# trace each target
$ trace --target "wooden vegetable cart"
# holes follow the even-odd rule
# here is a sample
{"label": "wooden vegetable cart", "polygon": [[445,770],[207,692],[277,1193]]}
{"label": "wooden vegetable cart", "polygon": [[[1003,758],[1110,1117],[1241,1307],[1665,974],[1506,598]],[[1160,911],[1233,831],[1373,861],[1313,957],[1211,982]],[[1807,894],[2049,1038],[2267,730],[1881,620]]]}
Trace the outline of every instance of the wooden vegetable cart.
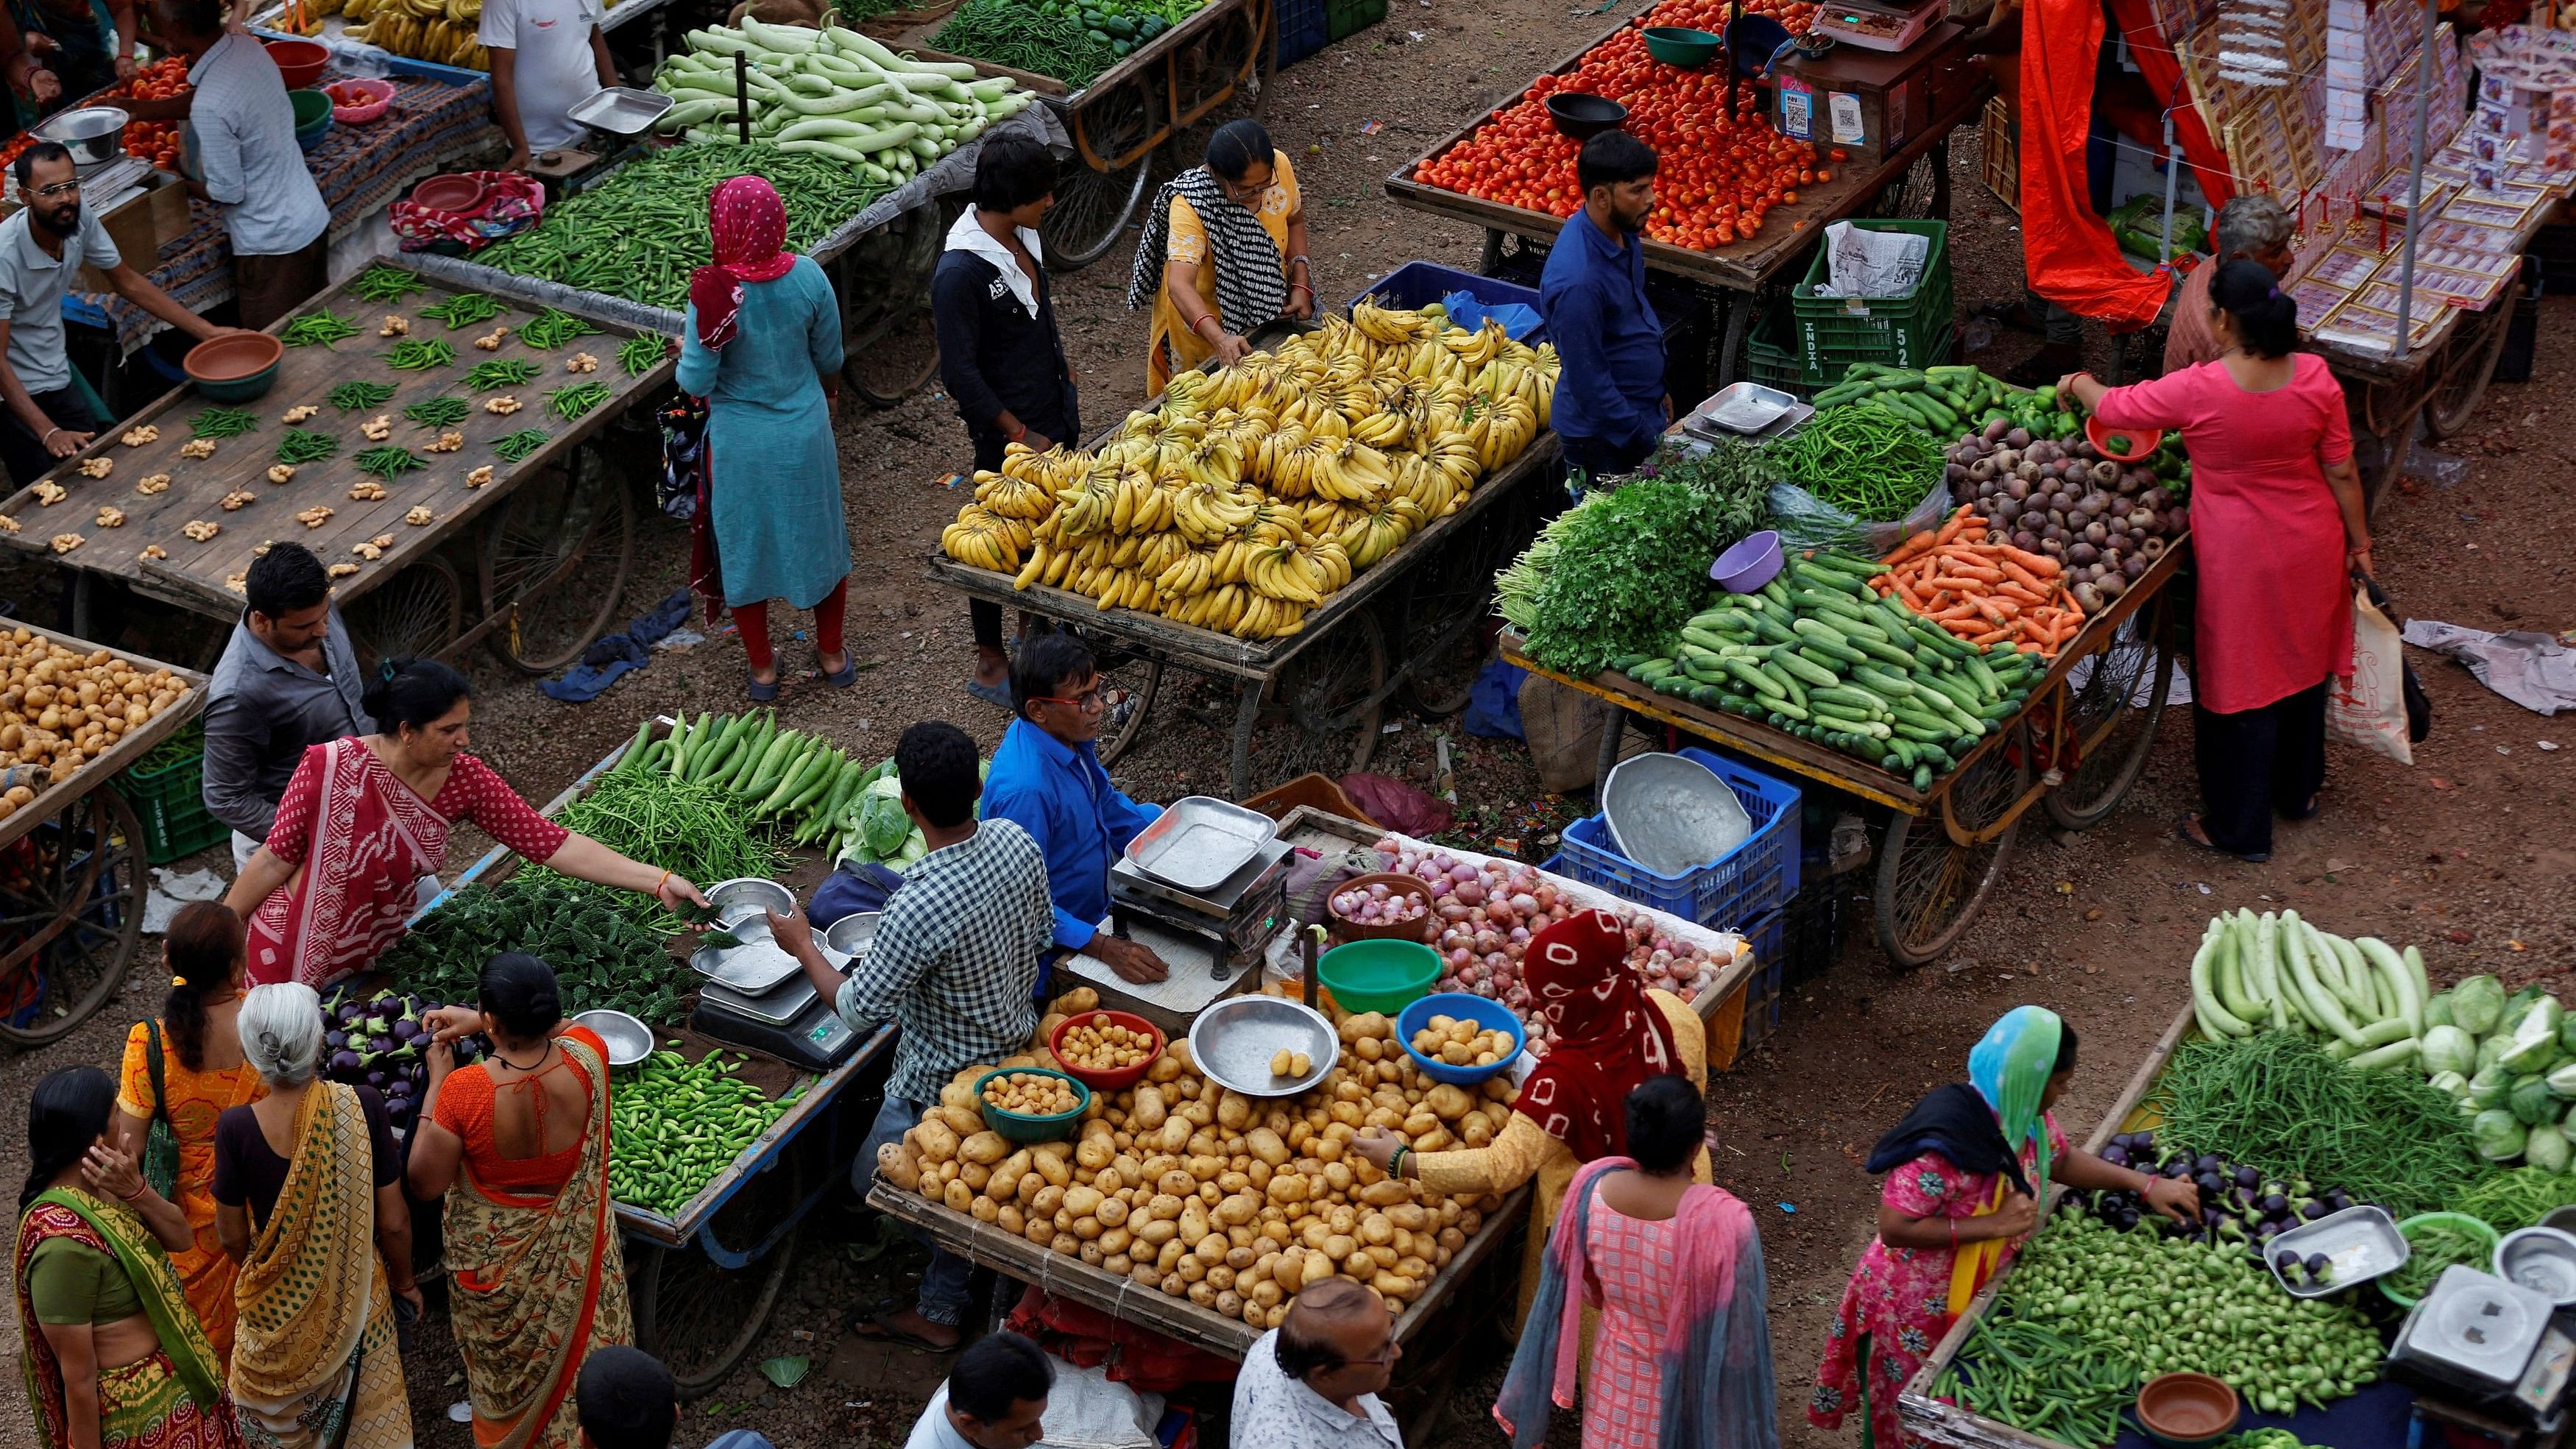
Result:
{"label": "wooden vegetable cart", "polygon": [[[613,1203],[624,1241],[637,1343],[669,1365],[685,1400],[711,1392],[737,1367],[763,1334],[790,1271],[801,1221],[828,1196],[838,1191],[871,1125],[888,1069],[896,1027],[882,1025],[829,1072],[815,1073],[757,1057],[755,1071],[789,1079],[772,1099],[794,1098],[785,1112],[674,1214],[621,1202]],[[518,856],[495,846],[411,920],[415,925],[468,883],[501,881],[517,868]],[[630,737],[540,809],[549,818],[587,795],[625,756]],[[805,896],[832,868],[823,852],[802,849],[782,882]],[[687,1030],[655,1026],[656,1043],[682,1042],[692,1060],[714,1042]],[[671,722],[658,719],[651,737],[667,737]]]}
{"label": "wooden vegetable cart", "polygon": [[2406,454],[2419,425],[2432,440],[2448,439],[2465,429],[2482,400],[2507,340],[2520,286],[2515,282],[2482,312],[2449,311],[2426,341],[2401,358],[2309,337],[2307,344],[2326,358],[2345,388],[2349,419],[2363,473],[2363,491],[2367,508],[2374,515],[2402,472]]}
{"label": "wooden vegetable cart", "polygon": [[[100,1009],[122,986],[141,933],[146,881],[142,823],[113,785],[113,778],[199,714],[205,705],[206,675],[124,651],[108,651],[147,671],[167,669],[186,685],[183,695],[78,770],[39,789],[33,799],[0,818],[0,1039],[29,1048],[60,1039]],[[0,616],[0,630],[24,629],[74,650],[93,653],[102,646]]]}
{"label": "wooden vegetable cart", "polygon": [[[2189,552],[2188,534],[2176,540],[2128,591],[2089,619],[2015,713],[1925,790],[1870,763],[1763,723],[1655,692],[1615,671],[1581,679],[1533,663],[1519,637],[1506,634],[1502,652],[1512,662],[1614,706],[1614,725],[1632,719],[1707,739],[1858,799],[1886,814],[1878,843],[1874,911],[1878,943],[1900,970],[1934,961],[1963,935],[2004,873],[2023,816],[2037,803],[2066,830],[2084,830],[2108,817],[2143,770],[2166,703],[2173,661],[2165,587],[2180,572]],[[1601,775],[1617,761],[1622,730],[1603,732]]]}
{"label": "wooden vegetable cart", "polygon": [[[1966,29],[1944,20],[1916,43],[1929,51],[1925,74],[1954,77],[1948,84],[1934,80],[1918,101],[1933,111],[1895,150],[1838,164],[1833,181],[1800,187],[1798,203],[1771,209],[1758,236],[1704,252],[1640,237],[1646,267],[1686,284],[1712,307],[1710,391],[1737,380],[1749,333],[1770,299],[1801,278],[1804,260],[1831,221],[1867,215],[1947,218],[1949,194],[1946,140],[1951,130],[1980,112],[1986,85],[1954,78],[1976,62],[1966,54]],[[1480,270],[1489,275],[1532,273],[1565,222],[1551,214],[1451,191],[1412,179],[1417,169],[1465,140],[1523,97],[1526,81],[1388,175],[1384,191],[1401,207],[1482,227],[1485,241]],[[1574,49],[1543,73],[1570,73],[1588,53],[1636,21],[1624,19]]]}
{"label": "wooden vegetable cart", "polygon": [[1151,191],[1153,152],[1175,134],[1201,120],[1240,91],[1248,94],[1249,114],[1262,116],[1276,65],[1277,26],[1273,0],[1213,0],[1078,88],[1058,79],[929,48],[947,16],[918,21],[901,12],[861,23],[859,28],[895,47],[935,61],[962,61],[990,74],[1011,76],[1061,114],[1082,169],[1059,181],[1055,204],[1042,225],[1046,264],[1060,272],[1076,271],[1108,253]]}
{"label": "wooden vegetable cart", "polygon": [[[1,540],[228,626],[242,609],[241,577],[269,540],[294,540],[315,551],[325,566],[356,565],[334,585],[364,658],[452,654],[487,638],[499,659],[528,674],[544,674],[576,659],[614,615],[632,565],[635,533],[631,491],[588,439],[627,406],[667,381],[674,365],[666,359],[636,378],[625,375],[616,354],[634,330],[614,325],[549,352],[519,342],[530,309],[512,308],[486,323],[452,330],[420,313],[461,290],[434,282],[394,304],[362,301],[351,277],[294,314],[334,313],[362,329],[336,346],[287,347],[273,388],[244,407],[260,415],[254,430],[218,442],[211,458],[182,458],[194,415],[218,404],[184,385],[104,432],[42,481],[68,490],[63,502],[42,506],[33,487],[12,493],[0,506],[21,527]],[[394,420],[386,445],[406,446],[427,465],[385,481],[382,501],[353,500],[357,454],[376,445],[360,427],[381,412]],[[286,484],[267,481],[292,406],[321,408],[297,426],[338,436],[341,448],[329,460],[300,465]],[[409,318],[412,339],[445,340],[457,353],[450,365],[413,373],[389,370],[380,359],[398,340],[376,335],[387,314]],[[490,359],[525,359],[541,369],[529,383],[507,391],[522,407],[504,417],[484,410],[490,394],[463,389],[466,369]],[[444,394],[469,403],[461,451],[425,452],[444,430],[413,425],[403,408]],[[326,401],[332,389],[356,379],[391,383],[398,391],[380,407],[346,415]],[[588,381],[606,385],[611,396],[575,421],[552,416],[546,394]],[[497,439],[531,427],[547,434],[544,444],[515,463],[492,451]],[[472,339],[506,323],[513,331],[497,352],[476,350]],[[596,373],[567,373],[566,359],[585,351],[600,359]],[[203,543],[184,535],[190,521],[214,522],[221,532]],[[49,538],[75,532],[85,541],[70,553],[52,554]],[[319,527],[301,526],[295,515],[318,505],[334,511]],[[78,466],[95,457],[113,464],[109,477],[85,478]],[[128,448],[123,433],[157,427],[158,439]],[[353,549],[387,534],[391,540],[372,561]],[[165,473],[166,490],[140,495],[138,481]],[[477,622],[466,625],[468,571],[475,584]],[[122,526],[98,526],[100,508],[123,510]],[[253,501],[227,512],[220,500],[242,492]],[[488,465],[492,481],[472,487],[468,474]],[[432,512],[425,526],[405,521],[416,506]]]}

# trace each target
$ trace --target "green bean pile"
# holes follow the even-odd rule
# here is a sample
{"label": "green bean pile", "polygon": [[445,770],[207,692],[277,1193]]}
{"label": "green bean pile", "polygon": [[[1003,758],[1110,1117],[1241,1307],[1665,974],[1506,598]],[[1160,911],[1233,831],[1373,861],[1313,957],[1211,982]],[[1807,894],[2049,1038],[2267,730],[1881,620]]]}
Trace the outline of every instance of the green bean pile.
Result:
{"label": "green bean pile", "polygon": [[471,412],[471,405],[463,399],[449,396],[440,396],[407,406],[404,410],[404,418],[423,428],[440,428],[451,427],[464,422]]}
{"label": "green bean pile", "polygon": [[448,365],[454,361],[455,355],[452,347],[443,340],[425,339],[406,339],[397,343],[386,356],[387,365],[396,370],[419,371]]}
{"label": "green bean pile", "polygon": [[1768,446],[1769,462],[1779,475],[1825,502],[1869,523],[1903,518],[1944,478],[1943,446],[1879,409],[1857,406],[1839,406],[1820,409],[1798,433]]}
{"label": "green bean pile", "polygon": [[2477,1218],[2504,1233],[2538,1224],[2548,1213],[2562,1206],[2576,1205],[2576,1176],[2526,1166],[2484,1174],[2449,1204],[2450,1210]]}
{"label": "green bean pile", "polygon": [[378,304],[394,303],[413,293],[426,290],[418,276],[403,269],[383,264],[376,264],[360,275],[353,284],[353,290],[361,299]]}
{"label": "green bean pile", "polygon": [[493,451],[505,460],[515,463],[523,460],[543,447],[550,436],[542,429],[528,428],[508,434],[492,443]]}
{"label": "green bean pile", "polygon": [[668,352],[669,339],[656,332],[647,331],[634,336],[621,346],[618,356],[621,367],[628,377],[639,377],[652,370]]}
{"label": "green bean pile", "polygon": [[547,407],[554,415],[567,421],[576,421],[609,399],[611,392],[606,383],[590,382],[551,391],[547,398]]}
{"label": "green bean pile", "polygon": [[1115,64],[1119,58],[1113,44],[1094,40],[1077,14],[1046,15],[1027,0],[966,0],[933,38],[932,45],[953,55],[967,56],[1059,79],[1078,89]]}
{"label": "green bean pile", "polygon": [[351,381],[334,388],[327,396],[327,402],[344,413],[364,411],[380,406],[395,395],[396,388],[389,384],[370,381]]}
{"label": "green bean pile", "polygon": [[2261,1164],[2275,1175],[2338,1182],[2357,1200],[2375,1203],[2402,1217],[2449,1206],[2482,1170],[2468,1127],[2450,1097],[2411,1072],[2352,1069],[2297,1033],[2265,1033],[2222,1041],[2192,1040],[2177,1048],[2149,1101],[2162,1111],[2161,1145]]}
{"label": "green bean pile", "polygon": [[679,1211],[783,1116],[794,1094],[776,1102],[732,1074],[749,1057],[717,1051],[691,1064],[676,1051],[659,1049],[633,1070],[631,1079],[622,1070],[610,1096],[613,1148],[609,1168],[609,1189],[614,1200],[670,1217]]}
{"label": "green bean pile", "polygon": [[482,265],[677,311],[685,303],[689,273],[711,255],[706,198],[715,183],[743,173],[761,175],[778,189],[788,214],[787,246],[803,252],[889,189],[838,163],[761,144],[697,143],[673,148],[624,164],[597,186],[549,206],[539,224],[489,247],[476,257]]}
{"label": "green bean pile", "polygon": [[258,421],[257,414],[251,410],[231,407],[212,407],[199,412],[191,418],[192,436],[197,438],[230,439],[256,429]]}
{"label": "green bean pile", "polygon": [[421,315],[444,322],[450,331],[481,323],[500,315],[505,310],[500,303],[485,294],[468,292],[454,295],[447,302],[421,308]]}
{"label": "green bean pile", "polygon": [[463,386],[470,390],[490,392],[523,385],[538,376],[540,368],[523,358],[511,358],[483,362],[470,369],[463,380]]}
{"label": "green bean pile", "polygon": [[2080,1446],[2107,1444],[2118,1436],[2120,1410],[2136,1397],[2137,1368],[2125,1354],[2113,1348],[2084,1342],[2039,1323],[2010,1318],[1999,1305],[1982,1316],[1954,1362],[1935,1383],[1934,1395],[1953,1400],[1976,1414],[2066,1444]]}
{"label": "green bean pile", "polygon": [[538,316],[519,328],[520,341],[530,348],[546,351],[556,350],[577,337],[597,334],[600,329],[578,316],[547,307]]}
{"label": "green bean pile", "polygon": [[289,427],[276,452],[277,461],[284,464],[297,465],[325,460],[335,455],[341,442],[335,435],[298,428]]}
{"label": "green bean pile", "polygon": [[2411,1249],[2407,1262],[2387,1275],[2387,1286],[2408,1298],[2420,1300],[2431,1288],[2446,1267],[2461,1262],[2485,1271],[2493,1253],[2493,1243],[2452,1225],[2437,1222],[2399,1225]]}
{"label": "green bean pile", "polygon": [[388,445],[366,449],[355,456],[354,462],[359,471],[367,473],[389,482],[406,472],[426,467],[427,463],[406,448]]}
{"label": "green bean pile", "polygon": [[279,339],[285,346],[297,347],[318,344],[334,348],[338,341],[359,335],[359,327],[326,311],[317,311],[297,316],[279,331]]}
{"label": "green bean pile", "polygon": [[[695,881],[711,882],[748,877],[773,877],[785,858],[747,825],[748,812],[731,794],[714,786],[645,772],[613,772],[601,778],[592,793],[557,812],[557,822],[631,857]],[[630,896],[653,922],[675,922],[648,896]]]}

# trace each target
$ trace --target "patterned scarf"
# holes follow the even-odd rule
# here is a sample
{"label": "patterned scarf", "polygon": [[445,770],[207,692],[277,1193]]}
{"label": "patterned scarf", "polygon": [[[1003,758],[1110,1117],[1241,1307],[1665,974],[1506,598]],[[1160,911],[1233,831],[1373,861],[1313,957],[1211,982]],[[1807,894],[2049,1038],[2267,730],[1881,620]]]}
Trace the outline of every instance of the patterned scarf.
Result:
{"label": "patterned scarf", "polygon": [[774,280],[787,274],[798,258],[785,247],[787,223],[782,200],[769,182],[757,176],[736,176],[718,184],[708,196],[713,264],[692,271],[688,295],[696,308],[698,340],[711,351],[720,352],[734,339],[745,283]]}
{"label": "patterned scarf", "polygon": [[172,1437],[194,1444],[234,1444],[231,1407],[223,1401],[220,1362],[204,1337],[168,1257],[131,1209],[75,1188],[51,1188],[37,1196],[22,1215],[13,1263],[22,1338],[22,1372],[42,1444],[70,1443],[61,1367],[35,1316],[28,1272],[36,1247],[50,1238],[63,1237],[113,1257],[131,1280],[162,1349],[192,1408],[186,1434]]}
{"label": "patterned scarf", "polygon": [[1526,1080],[1513,1108],[1569,1147],[1581,1162],[1626,1152],[1624,1106],[1629,1091],[1649,1078],[1684,1070],[1670,1026],[1626,964],[1628,941],[1616,916],[1594,909],[1551,925],[1530,940],[1524,961],[1533,1002],[1556,1036],[1555,1043]]}
{"label": "patterned scarf", "polygon": [[273,892],[255,913],[248,932],[250,985],[297,981],[322,988],[369,963],[400,938],[417,903],[417,880],[443,869],[451,823],[395,776],[361,737],[347,737],[309,749],[303,766],[319,770],[319,797],[307,860],[289,887]]}
{"label": "patterned scarf", "polygon": [[1131,270],[1128,304],[1131,310],[1150,306],[1161,288],[1168,258],[1170,202],[1176,195],[1188,200],[1207,232],[1220,318],[1230,330],[1244,333],[1278,316],[1288,297],[1285,262],[1276,244],[1253,213],[1227,195],[1215,177],[1203,165],[1186,170],[1161,189],[1147,213],[1144,233]]}

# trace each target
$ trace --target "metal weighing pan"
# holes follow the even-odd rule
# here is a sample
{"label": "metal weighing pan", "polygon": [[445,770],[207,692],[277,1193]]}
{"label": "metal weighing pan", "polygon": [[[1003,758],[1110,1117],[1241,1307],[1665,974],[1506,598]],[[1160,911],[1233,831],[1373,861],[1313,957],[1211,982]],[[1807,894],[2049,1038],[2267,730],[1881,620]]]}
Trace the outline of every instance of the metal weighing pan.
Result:
{"label": "metal weighing pan", "polygon": [[623,86],[602,87],[573,106],[567,117],[577,124],[612,135],[628,138],[644,134],[674,105],[671,97],[647,90]]}
{"label": "metal weighing pan", "polygon": [[1735,382],[1702,402],[1684,419],[1684,429],[1706,437],[1712,429],[1735,435],[1758,435],[1801,404],[1794,394],[1772,389],[1747,380]]}
{"label": "metal weighing pan", "polygon": [[1212,797],[1192,796],[1175,802],[1155,821],[1131,841],[1125,857],[1147,875],[1183,891],[1204,892],[1223,884],[1248,862],[1273,838],[1276,823],[1262,813]]}
{"label": "metal weighing pan", "polygon": [[[2343,1209],[2275,1236],[2260,1249],[2263,1262],[2286,1292],[2297,1298],[2322,1298],[2392,1272],[2410,1260],[2411,1247],[2387,1211],[2368,1204]],[[2274,1262],[2283,1251],[2295,1252],[2302,1261],[2321,1252],[2331,1263],[2331,1278],[2327,1284],[2292,1283],[2285,1279]]]}
{"label": "metal weighing pan", "polygon": [[736,946],[700,945],[689,957],[692,968],[713,981],[750,997],[764,994],[803,971],[799,960],[775,944],[765,917],[755,915],[727,926],[742,942]]}
{"label": "metal weighing pan", "polygon": [[[1315,1009],[1282,998],[1255,994],[1229,997],[1210,1005],[1192,1022],[1188,1035],[1192,1059],[1206,1076],[1240,1095],[1267,1098],[1293,1096],[1320,1083],[1337,1062],[1338,1039],[1330,1022]],[[1272,1076],[1269,1065],[1280,1050],[1307,1053],[1311,1069],[1302,1079]]]}
{"label": "metal weighing pan", "polygon": [[573,1018],[574,1024],[588,1028],[601,1037],[608,1049],[608,1062],[613,1068],[639,1064],[649,1056],[654,1046],[653,1034],[639,1019],[621,1011],[603,1008],[584,1012]]}
{"label": "metal weighing pan", "polygon": [[1670,753],[1651,753],[1624,760],[1613,769],[1599,796],[1611,841],[1626,858],[1663,877],[1678,877],[1726,856],[1750,838],[1754,830],[1748,814],[1727,783],[1698,762]]}
{"label": "metal weighing pan", "polygon": [[704,893],[724,928],[748,940],[754,932],[745,929],[746,925],[757,928],[757,933],[765,938],[769,932],[764,912],[774,911],[782,915],[792,914],[797,908],[794,895],[786,886],[765,878],[734,878],[705,888]]}

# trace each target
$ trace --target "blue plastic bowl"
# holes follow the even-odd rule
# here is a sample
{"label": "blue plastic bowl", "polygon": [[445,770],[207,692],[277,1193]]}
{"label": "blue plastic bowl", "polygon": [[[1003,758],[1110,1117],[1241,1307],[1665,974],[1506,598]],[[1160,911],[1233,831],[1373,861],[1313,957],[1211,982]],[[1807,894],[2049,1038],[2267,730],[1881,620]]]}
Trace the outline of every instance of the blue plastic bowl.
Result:
{"label": "blue plastic bowl", "polygon": [[1750,535],[1721,554],[1709,567],[1708,576],[1728,592],[1742,594],[1758,591],[1780,572],[1785,563],[1785,554],[1777,531],[1766,530]]}
{"label": "blue plastic bowl", "polygon": [[[1500,1002],[1472,994],[1451,992],[1424,996],[1405,1008],[1397,1018],[1397,1038],[1421,1072],[1440,1082],[1463,1086],[1479,1083],[1509,1070],[1526,1043],[1526,1033],[1515,1015]],[[1481,1027],[1506,1031],[1513,1038],[1514,1053],[1488,1066],[1453,1066],[1426,1056],[1412,1047],[1413,1035],[1426,1028],[1433,1015],[1475,1020]]]}

